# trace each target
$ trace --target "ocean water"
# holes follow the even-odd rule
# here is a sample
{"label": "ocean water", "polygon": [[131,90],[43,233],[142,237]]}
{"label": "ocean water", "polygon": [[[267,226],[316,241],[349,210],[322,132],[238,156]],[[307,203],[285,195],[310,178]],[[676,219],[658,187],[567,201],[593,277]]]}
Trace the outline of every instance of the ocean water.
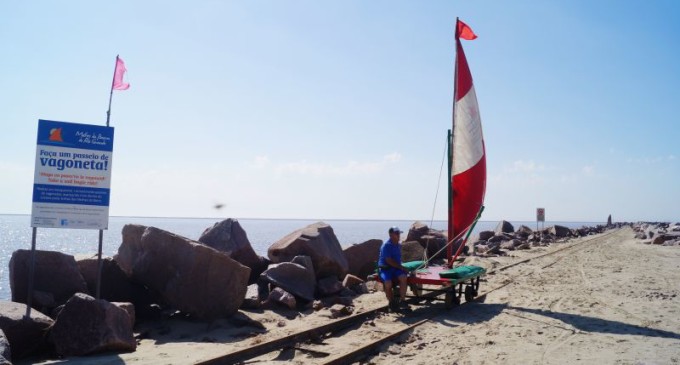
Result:
{"label": "ocean water", "polygon": [[[109,229],[104,231],[103,248],[103,255],[110,256],[116,254],[122,240],[121,231],[125,224],[138,224],[157,227],[191,239],[197,240],[204,230],[222,219],[219,218],[164,218],[142,217],[111,217],[109,221]],[[32,231],[29,215],[0,215],[0,300],[10,300],[11,296],[9,281],[9,261],[14,250],[31,248]],[[37,229],[36,249],[41,250],[57,251],[69,254],[96,254],[98,249],[98,230],[62,229]],[[344,247],[371,239],[386,239],[388,228],[395,225],[406,231],[416,221],[382,220],[323,220],[332,226],[340,244]],[[316,220],[239,219],[256,253],[265,256],[270,245],[286,235],[305,226],[320,221]],[[602,224],[602,222],[546,222],[545,227],[558,224],[572,228]],[[499,221],[479,221],[473,233],[484,230],[493,230]],[[446,228],[446,221],[424,221],[433,228],[442,230]],[[535,229],[537,222],[510,221],[516,227],[523,224]]]}

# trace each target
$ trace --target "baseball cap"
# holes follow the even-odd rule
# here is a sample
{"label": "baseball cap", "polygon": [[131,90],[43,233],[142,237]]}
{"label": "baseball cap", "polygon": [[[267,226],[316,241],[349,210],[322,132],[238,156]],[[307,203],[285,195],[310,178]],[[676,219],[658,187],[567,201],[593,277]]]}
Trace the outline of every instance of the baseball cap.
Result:
{"label": "baseball cap", "polygon": [[402,233],[402,232],[397,226],[394,226],[390,227],[388,231],[390,234],[393,233]]}

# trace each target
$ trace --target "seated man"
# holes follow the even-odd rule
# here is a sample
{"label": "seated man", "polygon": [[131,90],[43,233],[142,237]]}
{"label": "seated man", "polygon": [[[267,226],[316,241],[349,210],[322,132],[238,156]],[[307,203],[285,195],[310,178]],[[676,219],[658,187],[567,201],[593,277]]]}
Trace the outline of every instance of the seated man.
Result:
{"label": "seated man", "polygon": [[[401,257],[401,248],[399,243],[401,231],[398,227],[392,227],[388,229],[389,239],[384,242],[381,247],[378,263],[380,277],[384,285],[384,290],[389,303],[389,307],[391,311],[397,311],[400,309],[409,309],[408,305],[405,301],[407,282],[407,277],[408,269],[402,266]],[[394,299],[393,288],[395,279],[399,282],[400,301],[398,302]]]}

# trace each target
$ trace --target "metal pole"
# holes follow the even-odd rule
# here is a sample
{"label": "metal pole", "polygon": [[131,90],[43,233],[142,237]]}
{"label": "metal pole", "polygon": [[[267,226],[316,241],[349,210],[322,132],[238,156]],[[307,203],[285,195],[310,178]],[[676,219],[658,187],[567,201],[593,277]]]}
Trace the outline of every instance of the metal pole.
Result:
{"label": "metal pole", "polygon": [[28,291],[27,300],[27,307],[25,317],[30,318],[32,302],[32,297],[34,280],[35,262],[35,251],[36,245],[37,227],[33,227],[32,233],[32,237],[31,254],[29,265]]}
{"label": "metal pole", "polygon": [[[454,144],[453,146],[455,135],[455,114],[457,94],[458,70],[458,47],[456,50],[454,66],[454,86],[452,112],[452,128],[449,132],[449,147],[450,145],[449,154],[449,218],[448,239],[452,241],[455,237],[453,198],[454,200],[454,188],[453,184],[454,180]],[[453,253],[453,242],[447,247],[447,255],[448,267],[453,267],[453,261],[451,260]],[[456,47],[457,47],[459,42],[458,25],[459,20],[457,16],[455,27],[455,35]]]}
{"label": "metal pole", "polygon": [[115,72],[117,68],[118,58],[119,60],[119,55],[117,55],[116,58],[116,62],[114,67],[114,71],[112,79],[111,87],[110,92],[109,104],[107,112],[106,126],[109,127],[111,109],[113,90],[113,88],[115,80]]}
{"label": "metal pole", "polygon": [[100,229],[99,232],[98,258],[97,280],[96,291],[96,299],[100,299],[101,285],[101,276],[103,263],[102,258],[103,235],[103,230]]}

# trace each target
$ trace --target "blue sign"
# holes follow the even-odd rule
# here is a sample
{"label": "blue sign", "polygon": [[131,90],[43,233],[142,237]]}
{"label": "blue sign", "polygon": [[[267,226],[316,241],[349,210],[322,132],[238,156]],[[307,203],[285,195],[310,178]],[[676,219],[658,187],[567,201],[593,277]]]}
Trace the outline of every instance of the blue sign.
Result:
{"label": "blue sign", "polygon": [[100,126],[43,120],[39,120],[36,154],[31,227],[65,228],[108,229],[108,224],[114,128]]}

